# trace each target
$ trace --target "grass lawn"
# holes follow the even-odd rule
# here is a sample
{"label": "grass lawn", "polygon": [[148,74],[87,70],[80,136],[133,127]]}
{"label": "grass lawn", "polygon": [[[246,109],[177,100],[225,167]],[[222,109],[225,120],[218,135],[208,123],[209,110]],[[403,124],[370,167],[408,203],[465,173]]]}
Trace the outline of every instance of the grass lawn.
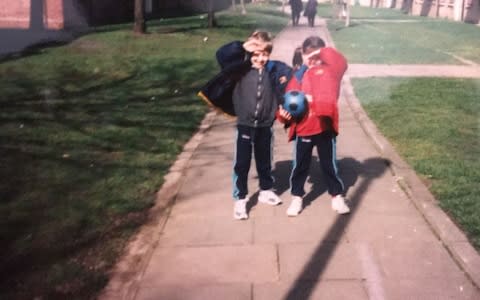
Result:
{"label": "grass lawn", "polygon": [[347,28],[339,21],[328,21],[328,27],[337,47],[346,55],[351,63],[402,64],[464,64],[458,57],[480,64],[480,32],[477,26],[463,23],[431,18],[404,15],[401,11],[390,9],[377,9],[353,6],[351,16],[351,26]]}
{"label": "grass lawn", "polygon": [[433,193],[443,209],[450,214],[465,231],[476,248],[480,250],[480,177],[480,104],[479,100],[480,90],[480,79],[439,79],[433,78],[379,79],[352,79],[355,91],[369,115],[383,133],[393,144],[399,152],[423,179]]}
{"label": "grass lawn", "polygon": [[150,34],[141,37],[133,36],[130,24],[98,28],[97,32],[86,35],[65,46],[45,49],[26,57],[0,63],[0,106],[0,196],[0,242],[0,299],[17,299],[81,299],[94,298],[107,282],[107,274],[125,245],[126,241],[146,219],[148,210],[153,204],[155,193],[161,186],[165,174],[184,144],[194,132],[208,108],[194,94],[218,69],[213,53],[221,44],[236,39],[244,39],[254,28],[264,28],[276,33],[288,22],[288,17],[267,6],[248,6],[248,16],[226,12],[217,15],[219,28],[208,30],[204,16],[151,21],[148,25]]}
{"label": "grass lawn", "polygon": [[[364,6],[356,5],[351,5],[350,8],[350,12],[351,20],[355,19],[358,20],[365,19],[363,20],[374,19],[394,20],[417,19],[422,18],[417,16],[409,16],[400,10],[395,9],[383,8],[372,8]],[[317,10],[320,17],[325,18],[332,18],[333,14],[332,4],[328,3],[320,3]]]}

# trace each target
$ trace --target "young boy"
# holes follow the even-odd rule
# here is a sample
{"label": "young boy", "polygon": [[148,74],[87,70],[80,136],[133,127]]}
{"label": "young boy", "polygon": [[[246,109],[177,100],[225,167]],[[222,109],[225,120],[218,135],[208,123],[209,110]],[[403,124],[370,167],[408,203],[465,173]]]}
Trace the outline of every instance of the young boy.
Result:
{"label": "young boy", "polygon": [[272,146],[273,132],[272,127],[279,104],[279,100],[284,90],[292,69],[279,61],[268,61],[273,47],[269,32],[256,31],[244,42],[236,41],[223,46],[217,51],[217,59],[222,68],[222,73],[210,81],[199,94],[205,100],[226,112],[237,117],[236,147],[235,152],[233,175],[234,218],[241,220],[248,218],[246,206],[249,199],[247,182],[253,151],[259,180],[260,190],[258,198],[258,202],[274,205],[280,204],[281,200],[272,190],[274,180],[272,176]]}
{"label": "young boy", "polygon": [[286,123],[291,123],[289,134],[289,140],[295,139],[294,165],[291,175],[291,187],[292,201],[287,211],[287,216],[297,216],[303,208],[304,185],[308,175],[312,155],[313,147],[316,146],[321,166],[329,193],[332,197],[332,209],[341,215],[350,211],[342,195],[344,191],[343,183],[337,173],[336,154],[336,137],[339,132],[338,123],[339,119],[337,102],[339,95],[341,80],[347,68],[346,59],[337,51],[330,47],[325,47],[325,42],[319,37],[313,36],[308,38],[303,42],[302,49],[303,59],[305,63],[296,73],[288,84],[287,90],[299,90],[305,94],[308,102],[308,112],[301,120],[294,122],[290,114],[281,107],[279,111],[279,121]]}

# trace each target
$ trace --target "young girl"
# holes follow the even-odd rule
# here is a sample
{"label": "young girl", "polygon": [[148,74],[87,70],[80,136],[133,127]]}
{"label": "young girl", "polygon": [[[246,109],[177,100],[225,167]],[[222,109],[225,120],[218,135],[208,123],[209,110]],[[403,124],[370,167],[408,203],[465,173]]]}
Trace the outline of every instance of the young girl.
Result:
{"label": "young girl", "polygon": [[341,215],[350,211],[342,195],[344,191],[343,183],[337,173],[336,156],[336,137],[339,132],[338,122],[339,120],[337,103],[339,95],[341,80],[347,68],[347,63],[342,54],[330,47],[326,47],[324,42],[319,36],[312,36],[303,41],[302,50],[304,64],[297,71],[288,84],[286,90],[300,90],[306,95],[309,107],[308,112],[301,120],[294,122],[290,114],[281,107],[278,114],[281,122],[290,124],[289,140],[295,140],[295,151],[290,183],[291,187],[292,201],[287,211],[288,216],[297,216],[303,208],[304,185],[308,175],[313,149],[316,145],[321,166],[329,193],[332,197],[332,209]]}

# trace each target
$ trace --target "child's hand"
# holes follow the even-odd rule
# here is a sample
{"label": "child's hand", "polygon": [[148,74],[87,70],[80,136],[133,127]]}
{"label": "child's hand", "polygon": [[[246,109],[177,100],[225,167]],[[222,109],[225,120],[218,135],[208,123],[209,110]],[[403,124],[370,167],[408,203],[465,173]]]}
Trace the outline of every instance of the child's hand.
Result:
{"label": "child's hand", "polygon": [[305,59],[309,60],[313,59],[317,59],[315,58],[320,54],[321,50],[322,49],[318,49],[314,51],[306,55],[305,54]]}
{"label": "child's hand", "polygon": [[279,105],[279,112],[280,118],[281,116],[284,120],[289,121],[293,118],[292,117],[290,113],[286,110],[284,109],[282,105]]}
{"label": "child's hand", "polygon": [[305,54],[304,57],[305,64],[309,67],[312,67],[320,63],[319,55],[321,51],[321,49],[319,49],[307,54]]}
{"label": "child's hand", "polygon": [[248,39],[245,43],[244,41],[243,47],[247,52],[251,52],[252,53],[256,51],[261,51],[265,48],[265,44],[262,42],[260,40],[251,38],[252,39]]}

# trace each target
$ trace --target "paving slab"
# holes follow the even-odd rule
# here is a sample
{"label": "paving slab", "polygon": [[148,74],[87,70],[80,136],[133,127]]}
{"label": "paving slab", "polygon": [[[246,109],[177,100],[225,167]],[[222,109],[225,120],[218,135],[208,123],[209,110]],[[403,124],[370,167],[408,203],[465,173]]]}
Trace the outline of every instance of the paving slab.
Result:
{"label": "paving slab", "polygon": [[[220,245],[244,245],[253,243],[253,222],[235,222],[231,215],[221,217],[203,216],[196,215],[195,217],[175,217],[173,216],[169,218],[160,237],[159,242],[159,247],[174,246],[197,246]],[[220,226],[223,230],[217,230]]]}
{"label": "paving slab", "polygon": [[332,279],[343,280],[356,280],[360,281],[364,278],[363,276],[361,260],[356,253],[355,244],[344,241],[335,242],[323,241],[320,243],[285,243],[279,244],[279,259],[281,268],[280,273],[280,280],[295,279],[307,281],[332,280]]}
{"label": "paving slab", "polygon": [[472,285],[470,281],[464,277],[459,278],[437,277],[431,278],[423,278],[422,280],[407,278],[402,278],[386,279],[382,282],[384,293],[380,299],[398,300],[413,299],[422,300],[420,299],[451,300],[474,300],[478,299],[478,289]]}
{"label": "paving slab", "polygon": [[324,280],[320,281],[297,281],[281,281],[277,283],[263,284],[255,284],[253,287],[253,295],[252,299],[273,300],[277,300],[281,299],[290,300],[304,299],[317,300],[333,299],[338,300],[368,300],[369,298],[365,289],[362,281],[356,280]]}
{"label": "paving slab", "polygon": [[225,284],[190,285],[186,286],[185,284],[167,285],[161,283],[157,285],[143,288],[139,290],[136,299],[143,300],[159,300],[163,299],[170,300],[207,300],[205,299],[214,300],[247,300],[251,299],[251,284],[247,283]]}
{"label": "paving slab", "polygon": [[152,256],[139,288],[155,286],[159,284],[178,285],[204,285],[222,283],[274,282],[278,280],[277,251],[275,245],[232,245],[232,246],[170,247],[158,247]]}

